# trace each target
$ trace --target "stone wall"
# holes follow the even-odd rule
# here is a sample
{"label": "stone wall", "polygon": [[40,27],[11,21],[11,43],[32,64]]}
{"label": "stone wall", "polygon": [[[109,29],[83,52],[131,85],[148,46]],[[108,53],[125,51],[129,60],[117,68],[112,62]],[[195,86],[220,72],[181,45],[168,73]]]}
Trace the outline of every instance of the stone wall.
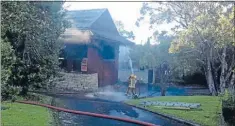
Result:
{"label": "stone wall", "polygon": [[59,79],[61,80],[57,82],[56,87],[57,90],[70,91],[88,91],[97,90],[98,88],[98,74],[96,73],[92,74],[88,74],[72,73],[67,73],[63,72],[63,78]]}

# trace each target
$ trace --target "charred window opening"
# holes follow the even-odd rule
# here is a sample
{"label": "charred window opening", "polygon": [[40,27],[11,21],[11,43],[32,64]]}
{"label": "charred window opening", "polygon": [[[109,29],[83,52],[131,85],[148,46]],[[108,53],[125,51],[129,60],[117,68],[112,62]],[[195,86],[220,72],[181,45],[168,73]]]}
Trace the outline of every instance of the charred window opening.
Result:
{"label": "charred window opening", "polygon": [[103,47],[102,55],[103,59],[115,59],[115,52],[113,47],[106,45]]}
{"label": "charred window opening", "polygon": [[82,59],[87,57],[87,52],[88,48],[87,45],[82,45],[70,44],[66,44],[66,46],[61,50],[60,59],[58,60],[62,61],[60,63],[60,68],[61,68],[69,72],[72,71],[81,72],[81,63]]}

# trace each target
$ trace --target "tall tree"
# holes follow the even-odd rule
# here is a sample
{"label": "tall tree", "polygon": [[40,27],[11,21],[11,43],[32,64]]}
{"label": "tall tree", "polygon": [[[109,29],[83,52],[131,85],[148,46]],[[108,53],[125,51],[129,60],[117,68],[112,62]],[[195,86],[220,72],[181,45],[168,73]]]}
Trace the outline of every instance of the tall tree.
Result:
{"label": "tall tree", "polygon": [[[141,10],[142,16],[138,19],[137,23],[144,19],[145,15],[150,14],[150,19],[151,27],[154,27],[159,24],[166,23],[171,23],[173,22],[177,24],[172,30],[177,36],[172,44],[170,51],[173,52],[181,52],[187,55],[187,58],[191,57],[189,62],[193,62],[202,67],[207,79],[207,83],[211,93],[216,96],[217,92],[215,86],[215,82],[216,78],[213,74],[213,70],[215,70],[217,74],[219,69],[221,72],[220,76],[222,77],[225,70],[226,72],[227,80],[231,75],[231,69],[235,67],[232,59],[231,53],[234,47],[230,46],[232,42],[231,34],[234,28],[234,27],[223,26],[226,24],[221,22],[223,16],[227,17],[232,11],[232,3],[204,2],[160,2],[158,3],[144,3]],[[224,92],[224,85],[223,79],[220,78],[220,91]],[[222,66],[226,64],[225,62],[225,57],[229,57],[226,62],[230,62],[228,68]],[[226,52],[225,48],[229,47],[227,46],[231,47],[230,54],[221,52]],[[229,36],[220,35],[224,32]],[[228,25],[231,25],[231,21],[227,21]],[[230,20],[234,20],[234,16],[233,18]],[[228,54],[225,56],[222,54]],[[220,56],[222,58],[216,58]]]}
{"label": "tall tree", "polygon": [[57,74],[58,70],[58,57],[61,46],[60,42],[58,40],[59,37],[64,31],[68,26],[68,22],[65,18],[65,11],[62,6],[64,2],[34,2],[30,1],[26,2],[5,2],[1,2],[2,7],[1,24],[1,38],[8,40],[8,41],[14,50],[14,55],[16,56],[16,60],[11,70],[11,75],[8,80],[9,84],[22,87],[22,94],[26,94],[29,88],[47,88],[53,77]]}
{"label": "tall tree", "polygon": [[15,62],[15,56],[12,47],[9,42],[7,42],[3,40],[1,40],[1,89],[2,87],[1,94],[2,98],[5,99],[9,98],[12,95],[10,94],[14,94],[14,89],[11,84],[10,86],[8,83],[7,83],[12,73],[11,68],[12,70],[13,65]]}
{"label": "tall tree", "polygon": [[[172,54],[169,54],[168,51],[171,42],[173,38],[173,36],[167,35],[167,31],[163,31],[159,34],[158,32],[155,33],[153,37],[149,37],[144,45],[135,45],[132,50],[131,53],[131,58],[137,61],[140,67],[144,67],[149,69],[153,69],[154,72],[153,77],[153,83],[156,83],[155,78],[157,77],[158,84],[160,84],[163,97],[165,95],[165,91],[170,78],[169,79],[170,71],[170,66],[172,58]],[[150,39],[152,38],[155,42],[152,44],[150,43]],[[155,75],[156,73],[156,77]]]}

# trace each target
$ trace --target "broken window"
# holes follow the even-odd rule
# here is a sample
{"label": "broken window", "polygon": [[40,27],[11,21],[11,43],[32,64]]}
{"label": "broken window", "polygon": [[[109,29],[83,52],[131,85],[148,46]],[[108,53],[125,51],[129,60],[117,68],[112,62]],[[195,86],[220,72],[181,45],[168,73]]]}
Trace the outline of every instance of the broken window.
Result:
{"label": "broken window", "polygon": [[106,45],[103,47],[102,55],[103,59],[115,59],[115,51],[113,47]]}

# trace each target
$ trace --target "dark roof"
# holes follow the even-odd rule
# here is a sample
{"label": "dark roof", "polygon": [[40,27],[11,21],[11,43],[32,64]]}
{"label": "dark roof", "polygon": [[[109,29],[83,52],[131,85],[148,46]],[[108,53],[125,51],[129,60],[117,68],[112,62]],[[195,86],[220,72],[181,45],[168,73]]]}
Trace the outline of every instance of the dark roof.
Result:
{"label": "dark roof", "polygon": [[68,16],[73,22],[73,24],[72,25],[80,30],[88,30],[92,32],[95,37],[103,38],[105,39],[112,40],[121,44],[127,45],[134,44],[134,43],[121,36],[120,35],[118,31],[108,10],[109,9],[92,9],[90,10],[82,10],[68,11]]}
{"label": "dark roof", "polygon": [[80,29],[90,29],[93,23],[108,9],[93,9],[91,10],[80,10],[68,11],[69,18],[73,20],[74,22],[75,20],[75,26]]}
{"label": "dark roof", "polygon": [[134,44],[134,43],[119,35],[115,35],[111,33],[105,32],[94,30],[92,30],[92,34],[93,33],[95,37],[102,38],[107,40],[111,40],[119,43],[123,45],[130,45]]}

